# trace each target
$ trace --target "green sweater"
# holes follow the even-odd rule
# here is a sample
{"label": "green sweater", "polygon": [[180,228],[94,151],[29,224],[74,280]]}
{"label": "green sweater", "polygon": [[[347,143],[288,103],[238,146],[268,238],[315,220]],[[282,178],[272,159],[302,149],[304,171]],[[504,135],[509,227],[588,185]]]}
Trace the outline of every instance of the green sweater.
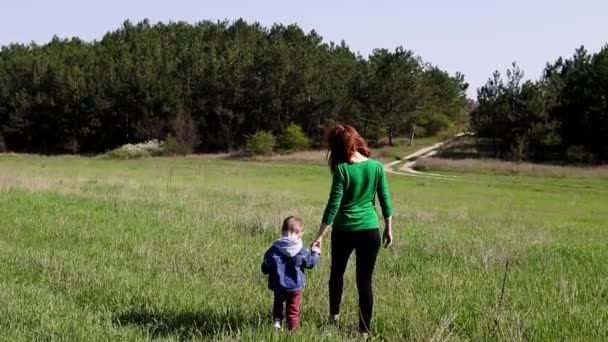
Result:
{"label": "green sweater", "polygon": [[392,206],[383,165],[377,161],[369,159],[365,161],[351,164],[345,163],[339,164],[334,171],[332,184],[327,205],[322,219],[325,224],[332,225],[336,229],[353,231],[379,228],[378,216],[375,209],[375,196],[377,192],[384,218],[392,215]]}

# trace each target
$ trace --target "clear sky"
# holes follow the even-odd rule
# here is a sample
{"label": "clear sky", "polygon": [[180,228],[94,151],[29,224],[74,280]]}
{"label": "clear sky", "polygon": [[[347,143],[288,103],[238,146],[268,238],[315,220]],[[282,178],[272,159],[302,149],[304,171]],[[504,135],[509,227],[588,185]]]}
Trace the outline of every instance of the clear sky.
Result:
{"label": "clear sky", "polygon": [[271,0],[176,0],[170,1],[142,0],[4,0],[0,8],[0,44],[4,45],[13,42],[47,42],[55,34],[61,37],[78,36],[88,40],[100,38],[106,31],[117,29],[126,18],[136,22],[148,17],[152,22],[185,20],[191,22],[207,19],[215,20],[243,18],[251,22],[257,21],[268,26],[275,22],[297,23],[307,31],[314,29],[327,40],[339,42],[343,38],[351,48],[366,56],[375,48],[393,48],[400,45],[415,52],[425,60],[451,72],[462,71],[471,86],[469,95],[474,97],[476,88],[484,84],[494,70],[505,70],[513,61],[517,62],[529,78],[537,78],[547,61],[552,61],[561,56],[571,56],[577,46],[584,45],[591,51],[597,51],[608,42],[608,0],[420,0],[416,1],[380,0],[373,1],[311,0],[305,1]]}

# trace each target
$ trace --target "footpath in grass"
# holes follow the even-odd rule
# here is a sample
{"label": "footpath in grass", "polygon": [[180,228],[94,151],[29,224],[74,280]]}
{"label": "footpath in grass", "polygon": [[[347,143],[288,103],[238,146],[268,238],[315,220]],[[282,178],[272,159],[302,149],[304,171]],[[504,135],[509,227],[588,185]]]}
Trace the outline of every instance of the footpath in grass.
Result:
{"label": "footpath in grass", "polygon": [[[271,330],[271,296],[259,268],[263,252],[277,235],[282,217],[300,215],[306,220],[305,243],[310,242],[321,216],[331,180],[327,166],[166,158],[120,161],[56,157],[0,156],[0,340],[209,340],[276,340],[287,335]],[[560,179],[558,187],[554,179],[485,175],[461,182],[388,175],[395,208],[395,245],[380,252],[375,279],[375,336],[381,340],[599,340],[608,336],[608,277],[608,234],[608,192],[596,190],[605,186],[606,181]],[[352,262],[347,271],[341,328],[326,325],[330,245],[324,244],[321,265],[308,272],[302,310],[303,327],[294,340],[347,340],[356,338],[357,301]],[[506,261],[510,264],[503,290]]]}

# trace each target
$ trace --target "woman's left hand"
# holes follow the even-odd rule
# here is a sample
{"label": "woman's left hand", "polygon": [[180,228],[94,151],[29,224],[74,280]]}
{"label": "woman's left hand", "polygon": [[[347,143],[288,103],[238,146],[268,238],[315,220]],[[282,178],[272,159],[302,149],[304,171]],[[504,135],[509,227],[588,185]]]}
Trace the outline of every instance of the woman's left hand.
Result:
{"label": "woman's left hand", "polygon": [[384,244],[384,247],[387,248],[392,244],[393,240],[392,229],[390,228],[385,228],[384,230],[382,239]]}

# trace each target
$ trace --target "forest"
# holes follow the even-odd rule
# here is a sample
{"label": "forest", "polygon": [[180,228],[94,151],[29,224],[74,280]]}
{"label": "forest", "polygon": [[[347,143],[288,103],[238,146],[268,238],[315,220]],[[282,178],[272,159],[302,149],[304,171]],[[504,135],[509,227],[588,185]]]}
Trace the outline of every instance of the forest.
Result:
{"label": "forest", "polygon": [[51,154],[64,153],[92,154],[103,153],[122,144],[164,139],[170,134],[188,142],[192,152],[232,151],[243,148],[247,137],[261,131],[278,134],[288,127],[299,126],[315,146],[322,144],[325,128],[337,122],[354,125],[373,143],[386,142],[392,145],[396,136],[432,135],[440,131],[462,127],[466,122],[471,103],[464,94],[468,86],[462,73],[451,74],[424,61],[412,51],[399,47],[393,50],[377,49],[365,57],[355,52],[343,41],[339,43],[327,42],[315,31],[305,32],[296,25],[276,24],[269,28],[242,20],[218,21],[154,23],[144,20],[135,24],[127,21],[118,29],[104,35],[101,39],[89,42],[76,38],[54,38],[46,44],[13,44],[2,47],[0,54],[0,151],[8,151]]}
{"label": "forest", "polygon": [[119,29],[107,33],[101,39],[89,42],[76,38],[54,38],[43,46],[34,43],[3,46],[0,52],[0,151],[53,154],[60,153],[99,154],[125,144],[176,137],[191,152],[235,151],[244,148],[248,138],[259,132],[278,135],[287,130],[300,130],[315,147],[322,145],[326,128],[338,122],[354,125],[372,144],[387,143],[392,145],[397,136],[433,135],[439,132],[469,129],[488,144],[493,158],[540,161],[565,161],[575,163],[601,163],[608,159],[608,45],[595,54],[579,47],[571,58],[560,58],[548,64],[539,80],[524,80],[524,72],[514,63],[504,76],[498,71],[479,89],[476,101],[466,98],[467,83],[462,73],[451,74],[425,61],[413,52],[402,47],[374,50],[370,56],[362,56],[344,43],[326,42],[316,31],[304,32],[299,26],[276,24],[269,28],[240,19],[235,21],[217,21],[154,23],[144,20],[135,24],[125,21]]}
{"label": "forest", "polygon": [[548,161],[564,161],[572,163],[590,163],[595,164],[608,161],[608,45],[592,55],[584,47],[580,47],[571,58],[560,58],[546,66],[540,79],[536,81],[524,80],[524,72],[515,64],[506,73],[506,79],[497,71],[478,92],[476,108],[471,114],[471,127],[479,137],[487,137],[494,157],[517,160]]}

